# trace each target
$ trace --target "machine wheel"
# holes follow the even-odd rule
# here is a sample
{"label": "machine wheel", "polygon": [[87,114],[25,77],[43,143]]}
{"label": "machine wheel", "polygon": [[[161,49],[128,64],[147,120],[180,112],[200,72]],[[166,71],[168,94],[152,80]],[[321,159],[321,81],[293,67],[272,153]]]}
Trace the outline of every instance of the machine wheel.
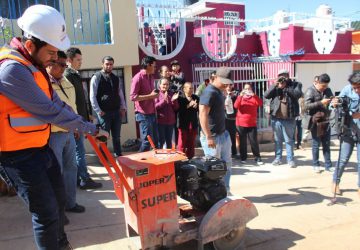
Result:
{"label": "machine wheel", "polygon": [[227,235],[212,242],[214,250],[239,250],[244,249],[244,238],[246,226],[243,226],[231,231],[230,231]]}

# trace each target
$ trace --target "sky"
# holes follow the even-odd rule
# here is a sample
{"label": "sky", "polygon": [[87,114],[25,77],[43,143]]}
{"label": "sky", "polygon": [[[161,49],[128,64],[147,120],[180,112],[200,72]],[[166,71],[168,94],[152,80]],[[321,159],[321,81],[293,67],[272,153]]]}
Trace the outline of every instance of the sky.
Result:
{"label": "sky", "polygon": [[246,19],[259,19],[272,16],[276,11],[281,10],[292,12],[296,12],[310,14],[312,13],[315,14],[317,7],[322,4],[326,4],[332,7],[335,16],[340,17],[345,17],[349,18],[353,21],[360,20],[360,5],[358,0],[292,0],[232,0],[235,2],[240,2],[245,4],[245,15]]}

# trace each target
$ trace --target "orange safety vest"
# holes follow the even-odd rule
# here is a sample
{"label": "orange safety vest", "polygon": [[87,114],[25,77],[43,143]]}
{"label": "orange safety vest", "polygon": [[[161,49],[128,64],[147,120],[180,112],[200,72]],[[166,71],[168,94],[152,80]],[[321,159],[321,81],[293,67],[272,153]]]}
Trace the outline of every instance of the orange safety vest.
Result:
{"label": "orange safety vest", "polygon": [[[9,152],[31,148],[44,147],[48,142],[50,131],[50,124],[49,124],[38,119],[5,96],[0,93],[0,152]],[[51,99],[51,94],[48,82],[44,75],[18,52],[8,47],[5,46],[0,49],[0,61],[7,60],[7,59],[14,60],[24,65],[31,71],[36,83],[49,99]],[[23,90],[26,91],[26,86],[27,82],[24,82]]]}

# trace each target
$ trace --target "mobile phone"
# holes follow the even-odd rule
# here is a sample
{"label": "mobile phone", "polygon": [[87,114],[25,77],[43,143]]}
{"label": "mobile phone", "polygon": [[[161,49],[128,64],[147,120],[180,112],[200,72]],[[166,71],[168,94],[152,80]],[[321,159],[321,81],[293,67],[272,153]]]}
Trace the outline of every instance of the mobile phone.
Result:
{"label": "mobile phone", "polygon": [[159,90],[157,89],[154,90],[155,93],[159,93]]}

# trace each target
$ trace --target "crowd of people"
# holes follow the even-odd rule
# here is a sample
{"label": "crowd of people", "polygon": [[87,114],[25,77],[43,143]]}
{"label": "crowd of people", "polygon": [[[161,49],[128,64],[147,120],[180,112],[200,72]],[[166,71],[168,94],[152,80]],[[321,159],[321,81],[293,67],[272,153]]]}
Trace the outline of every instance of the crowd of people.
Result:
{"label": "crowd of people", "polygon": [[[55,9],[45,5],[35,5],[28,8],[18,20],[18,24],[23,33],[21,38],[14,37],[8,46],[1,48],[0,59],[0,121],[2,132],[0,136],[0,174],[9,185],[14,187],[19,197],[23,199],[32,215],[34,238],[39,249],[71,249],[64,228],[69,221],[64,212],[82,213],[86,208],[76,202],[77,187],[84,190],[101,188],[102,184],[94,181],[90,176],[85,158],[84,135],[89,134],[101,139],[111,136],[115,158],[122,155],[120,138],[122,120],[128,110],[121,80],[113,73],[114,57],[103,56],[101,69],[91,77],[89,98],[93,112],[89,112],[80,74],[82,55],[78,48],[71,47],[66,33],[64,17]],[[174,60],[169,66],[163,65],[158,72],[160,79],[156,81],[156,58],[147,55],[141,61],[141,70],[133,77],[129,96],[135,107],[135,119],[139,125],[141,141],[139,152],[151,150],[148,136],[152,137],[156,147],[171,149],[176,147],[190,159],[195,156],[196,139],[198,135],[205,157],[218,157],[226,162],[228,170],[223,180],[229,193],[232,162],[234,158],[248,164],[247,142],[249,138],[254,164],[263,165],[257,134],[257,123],[258,111],[265,99],[269,104],[268,111],[274,135],[275,155],[272,165],[276,166],[282,164],[283,143],[285,143],[287,164],[292,168],[297,166],[294,156],[294,148],[300,148],[303,140],[312,137],[312,164],[315,172],[320,173],[319,149],[322,144],[325,170],[333,172],[333,191],[337,194],[342,194],[338,184],[355,145],[357,146],[358,166],[358,186],[360,195],[360,73],[355,73],[350,76],[348,84],[336,98],[329,87],[330,77],[326,73],[316,76],[312,85],[303,93],[302,84],[291,79],[287,70],[280,70],[274,84],[270,85],[261,97],[255,92],[251,83],[244,83],[240,89],[235,89],[230,68],[219,67],[194,91],[194,84],[187,80],[178,61]],[[340,155],[335,168],[332,164],[330,147],[331,131],[331,112],[337,112],[340,141]]]}

